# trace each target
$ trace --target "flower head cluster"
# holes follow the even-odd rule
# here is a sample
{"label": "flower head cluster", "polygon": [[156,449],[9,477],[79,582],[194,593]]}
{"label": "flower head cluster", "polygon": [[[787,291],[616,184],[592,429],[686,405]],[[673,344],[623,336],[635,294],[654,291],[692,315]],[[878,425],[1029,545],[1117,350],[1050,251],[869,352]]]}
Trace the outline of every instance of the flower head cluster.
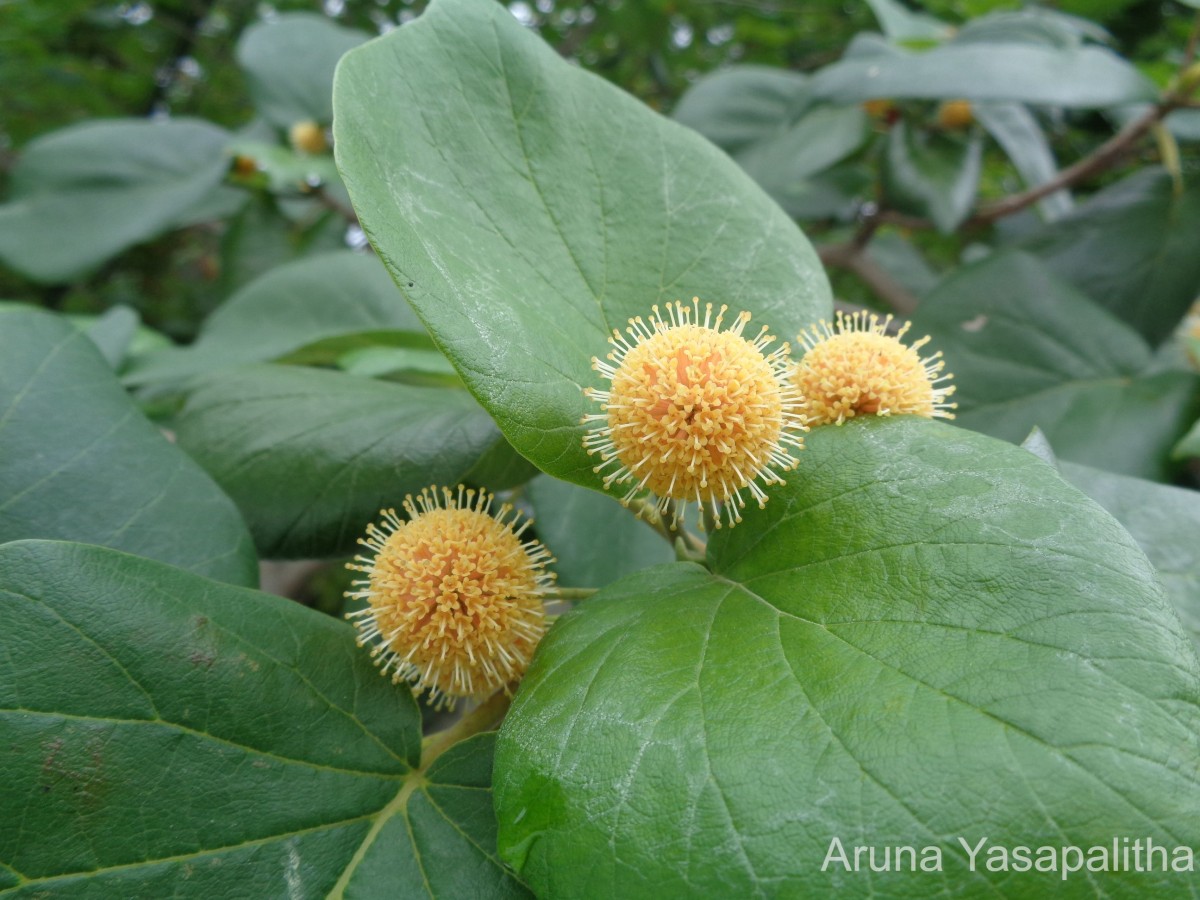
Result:
{"label": "flower head cluster", "polygon": [[797,410],[807,425],[838,424],[859,415],[880,415],[911,414],[928,417],[952,418],[956,404],[945,402],[956,388],[945,383],[953,376],[941,374],[945,365],[940,352],[922,358],[918,352],[928,341],[928,336],[906,346],[901,340],[911,326],[906,322],[893,337],[887,333],[892,320],[890,315],[881,320],[877,315],[864,312],[847,315],[838,312],[835,328],[823,321],[798,337],[806,352],[796,368],[795,382],[801,396]]}
{"label": "flower head cluster", "polygon": [[417,691],[428,690],[430,703],[452,707],[458,698],[488,694],[521,678],[547,625],[542,597],[555,578],[544,569],[552,559],[545,547],[535,540],[521,542],[521,535],[530,523],[506,504],[493,516],[491,495],[459,486],[458,490],[427,488],[402,503],[409,521],[401,520],[393,509],[382,511],[382,523],[368,526],[366,538],[359,541],[373,552],[370,556],[360,555],[348,567],[366,574],[346,596],[367,600],[368,606],[349,615],[358,629],[360,646],[370,643],[376,664],[395,681],[410,681]]}
{"label": "flower head cluster", "polygon": [[739,508],[744,508],[743,489],[762,505],[768,497],[759,484],[783,483],[780,474],[798,464],[790,451],[803,449],[803,423],[792,408],[798,400],[790,378],[791,365],[786,342],[768,354],[773,339],[765,325],[754,339],[742,336],[751,314],[741,312],[727,329],[722,329],[727,306],[722,306],[714,317],[712,303],[701,308],[695,297],[690,307],[679,302],[668,304],[666,318],[655,305],[649,323],[638,317],[630,320],[625,336],[614,330],[607,361],[593,358],[593,368],[611,383],[608,390],[585,389],[586,396],[600,403],[602,412],[585,416],[582,423],[594,425],[584,438],[585,449],[601,461],[594,471],[605,474],[604,486],[623,485],[625,504],[644,489],[657,495],[660,513],[674,500],[708,504],[719,527],[721,503],[730,526],[741,519]]}

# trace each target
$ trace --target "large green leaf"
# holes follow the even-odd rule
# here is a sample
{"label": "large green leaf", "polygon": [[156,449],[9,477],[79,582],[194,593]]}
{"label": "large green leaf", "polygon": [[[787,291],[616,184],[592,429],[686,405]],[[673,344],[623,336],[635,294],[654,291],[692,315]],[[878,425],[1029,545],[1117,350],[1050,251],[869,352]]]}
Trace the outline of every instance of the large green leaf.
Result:
{"label": "large green leaf", "polygon": [[335,78],[335,126],[337,160],[367,234],[431,333],[516,449],[551,475],[599,489],[600,481],[582,447],[583,386],[600,383],[589,361],[608,352],[607,337],[634,315],[649,315],[652,304],[694,297],[748,311],[785,338],[830,310],[829,286],[814,252],[792,221],[722,152],[688,128],[658,116],[602,79],[573,67],[491,0],[436,0],[421,18],[346,55]]}
{"label": "large green leaf", "polygon": [[674,560],[673,550],[663,538],[612,498],[542,475],[532,480],[526,487],[526,495],[534,510],[537,535],[555,557],[553,568],[558,576],[558,585],[565,587],[599,588],[635,571]]}
{"label": "large green leaf", "polygon": [[230,297],[204,324],[196,343],[186,348],[175,348],[146,357],[124,377],[128,383],[139,384],[180,378],[247,363],[278,359],[314,345],[328,349],[327,358],[312,361],[330,362],[355,343],[379,343],[415,347],[431,347],[422,326],[376,257],[344,250],[312,256],[274,268]]}
{"label": "large green leaf", "polygon": [[512,451],[492,421],[465,391],[451,388],[415,387],[381,382],[338,372],[279,366],[259,366],[219,373],[199,382],[175,423],[179,441],[240,506],[262,555],[269,557],[324,557],[349,552],[382,507],[398,507],[405,496],[431,484],[454,485],[462,481],[500,489],[528,479],[535,471]]}
{"label": "large green leaf", "polygon": [[933,335],[933,346],[942,350],[957,385],[958,424],[1018,443],[1036,426],[1046,433],[1059,455],[1073,461],[1154,480],[1163,480],[1171,473],[1170,447],[1196,415],[1200,379],[1185,372],[1147,373],[1152,356],[1144,340],[1128,326],[1048,271],[1036,258],[1008,250],[956,271],[925,298],[915,318],[917,331]]}
{"label": "large green leaf", "polygon": [[194,219],[193,208],[218,188],[230,164],[225,149],[229,134],[207,122],[175,119],[165,122],[118,120],[85,122],[42,137],[25,147],[13,174],[7,203],[0,207],[0,262],[38,282],[64,282],[89,271],[120,251]]}
{"label": "large green leaf", "polygon": [[[623,579],[565,616],[545,638],[499,736],[495,775],[500,851],[541,897],[1087,897],[1195,896],[1194,873],[1020,873],[987,871],[982,852],[973,873],[960,839],[1009,847],[1111,846],[1115,836],[1189,848],[1200,842],[1200,666],[1145,557],[1115,521],[1034,456],[1017,447],[927,420],[900,416],[815,429],[800,470],[744,523],[710,540],[708,569],[676,563]],[[821,871],[835,837],[847,848],[904,846],[941,848],[943,873],[847,871],[836,861]]]}
{"label": "large green leaf", "polygon": [[410,691],[383,679],[354,641],[351,626],[279,598],[215,583],[148,560],[83,545],[22,542],[0,548],[0,806],[0,897],[354,897],[508,898],[528,895],[495,861],[495,821],[490,801],[491,736],[476,737],[421,766],[420,716]]}
{"label": "large green leaf", "polygon": [[1088,46],[1061,48],[1018,42],[972,41],[946,44],[923,52],[900,51],[846,58],[817,72],[808,83],[813,96],[842,104],[880,97],[931,99],[966,98],[975,101],[1007,101],[1069,107],[1103,107],[1155,99],[1155,85],[1130,64],[1106,49]]}
{"label": "large green leaf", "polygon": [[1169,598],[1179,612],[1185,626],[1200,651],[1200,505],[1200,492],[1158,484],[1063,461],[1057,465],[1062,476],[1103,506],[1129,531],[1154,565]]}
{"label": "large green leaf", "polygon": [[887,199],[895,208],[930,218],[942,232],[950,233],[967,217],[973,206],[979,182],[982,160],[982,141],[977,133],[965,139],[939,132],[926,132],[911,128],[903,119],[894,125],[888,134],[886,154],[882,171],[884,191]]}
{"label": "large green leaf", "polygon": [[5,307],[0,314],[0,543],[27,538],[48,538],[100,544],[160,560],[222,580],[243,584],[257,583],[257,566],[249,535],[232,502],[189,457],[170,443],[142,414],[119,385],[110,367],[86,333],[44,311]]}
{"label": "large green leaf", "polygon": [[335,68],[342,55],[370,37],[365,32],[341,27],[320,14],[292,12],[250,27],[241,36],[236,50],[237,61],[246,73],[252,97],[259,114],[273,125],[284,129],[299,121],[331,122],[332,116],[332,85]]}
{"label": "large green leaf", "polygon": [[1146,168],[1097,193],[1072,213],[1022,241],[1021,246],[1042,258],[1051,268],[1142,333],[1154,345],[1168,337],[1200,290],[1200,255],[1196,251],[1195,235],[1200,231],[1200,181],[1188,178],[1184,192],[1176,194],[1174,180],[1161,168]]}

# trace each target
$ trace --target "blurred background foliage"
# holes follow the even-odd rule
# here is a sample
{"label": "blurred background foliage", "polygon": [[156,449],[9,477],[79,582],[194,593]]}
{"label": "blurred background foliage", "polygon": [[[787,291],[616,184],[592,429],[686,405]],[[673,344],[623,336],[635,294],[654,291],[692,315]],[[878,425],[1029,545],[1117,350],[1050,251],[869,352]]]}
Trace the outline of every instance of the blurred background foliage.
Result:
{"label": "blurred background foliage", "polygon": [[[257,22],[270,22],[289,12],[306,11],[369,35],[384,32],[417,16],[425,5],[419,0],[285,0],[255,3],[238,0],[139,0],[105,4],[87,0],[0,0],[0,179],[6,179],[23,147],[41,134],[93,118],[150,116],[199,117],[231,130],[255,126],[255,111],[245,72],[236,59],[239,38]],[[729,63],[754,63],[807,72],[834,62],[856,34],[879,27],[868,3],[853,0],[591,0],[518,0],[507,5],[516,17],[569,57],[661,110],[669,111],[696,78]],[[179,340],[192,339],[200,322],[234,289],[280,260],[343,243],[343,224],[335,209],[284,210],[290,226],[272,230],[259,227],[277,213],[275,199],[262,196],[226,224],[203,222],[128,249],[89,273],[65,283],[38,284],[0,266],[0,296],[34,301],[67,312],[98,313],[120,304],[136,309],[145,323]],[[1161,85],[1169,81],[1188,38],[1192,11],[1173,0],[1061,0],[1053,8],[1092,20],[1109,32],[1112,47]],[[1064,160],[1081,156],[1112,130],[1097,111],[1075,111],[1066,126],[1050,131],[1055,153]],[[951,23],[1019,5],[1008,0],[926,0],[924,10]],[[982,196],[999,195],[1012,187],[1010,166],[1000,157],[986,159],[981,182]],[[959,251],[956,242],[931,233],[920,238],[934,262],[951,263]],[[870,300],[860,283],[841,277],[838,292],[856,301]]]}

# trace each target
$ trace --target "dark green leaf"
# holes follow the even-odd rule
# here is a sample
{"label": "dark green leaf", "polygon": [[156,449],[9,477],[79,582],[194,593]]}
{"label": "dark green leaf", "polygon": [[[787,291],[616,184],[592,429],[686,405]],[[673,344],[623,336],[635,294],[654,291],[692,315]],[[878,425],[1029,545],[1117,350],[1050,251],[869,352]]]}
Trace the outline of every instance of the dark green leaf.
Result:
{"label": "dark green leaf", "polygon": [[[711,570],[680,562],[626,578],[564,616],[544,640],[501,731],[494,774],[500,851],[541,897],[727,897],[1095,897],[1189,896],[1195,874],[1170,872],[1034,873],[971,871],[960,839],[1004,846],[1112,846],[1114,835],[1135,835],[1172,848],[1200,843],[1200,666],[1145,557],[1115,521],[1042,462],[1017,447],[919,418],[897,417],[815,429],[800,470],[740,527],[716,534],[708,545]],[[944,873],[821,870],[835,836],[847,846],[941,848]]]}
{"label": "dark green leaf", "polygon": [[1155,346],[1171,333],[1200,289],[1200,255],[1196,251],[1195,235],[1200,232],[1200,181],[1190,178],[1183,194],[1175,194],[1173,178],[1161,168],[1146,168],[1097,193],[1072,213],[1022,241],[1021,246],[1042,258],[1051,268],[1142,333]]}
{"label": "dark green leaf", "polygon": [[222,182],[230,162],[225,151],[228,133],[206,122],[175,119],[165,122],[119,120],[87,122],[46,135],[26,146],[12,174],[9,202],[0,207],[0,261],[37,282],[64,282],[87,272],[124,249],[178,226]]}
{"label": "dark green leaf", "polygon": [[240,584],[257,582],[257,565],[248,533],[233,504],[202,470],[141,414],[91,340],[68,323],[42,311],[5,308],[0,309],[0,504],[0,543],[29,538],[46,538],[101,544],[160,560],[212,577]]}
{"label": "dark green leaf", "polygon": [[1167,595],[1179,612],[1185,626],[1200,651],[1200,539],[1200,492],[1162,485],[1062,461],[1058,467],[1062,476],[1099,503],[1127,529],[1149,558],[1161,579]]}
{"label": "dark green leaf", "polygon": [[719,70],[697,80],[681,97],[672,114],[675,120],[694,129],[725,150],[732,152],[778,134],[801,113],[808,103],[805,87],[807,77],[791,71],[752,65],[739,65]]}
{"label": "dark green leaf", "polygon": [[200,381],[176,421],[179,442],[220,483],[242,510],[262,555],[270,557],[327,557],[349,552],[382,507],[399,507],[405,496],[431,484],[454,486],[461,481],[500,489],[528,479],[535,471],[511,450],[488,415],[462,390],[390,384],[336,372],[277,366],[261,366],[219,373]]}
{"label": "dark green leaf", "polygon": [[258,113],[271,124],[285,129],[298,122],[307,121],[328,124],[332,118],[332,87],[335,68],[342,55],[370,37],[363,32],[338,26],[322,15],[296,12],[279,16],[274,21],[256,24],[242,34],[236,50],[237,61],[245,72]]}
{"label": "dark green leaf", "polygon": [[830,312],[829,284],[811,247],[792,221],[720,150],[690,130],[658,116],[610,84],[569,64],[491,0],[436,0],[420,19],[346,55],[335,82],[337,160],[366,232],[435,339],[516,449],[551,475],[598,489],[601,483],[581,445],[580,416],[590,408],[581,388],[600,383],[590,359],[608,352],[607,336],[634,315],[648,315],[652,304],[696,297],[749,312],[780,335],[794,335],[807,323]]}
{"label": "dark green leaf", "polygon": [[[371,343],[387,343],[430,348],[424,329],[376,258],[346,250],[317,255],[276,267],[235,294],[207,319],[196,342],[188,348],[171,350],[146,358],[126,375],[126,382],[137,384],[181,378],[246,363],[278,359],[319,343],[352,338]],[[326,346],[326,362],[337,358],[336,347]]]}
{"label": "dark green leaf", "polygon": [[1186,373],[1143,374],[1151,364],[1150,350],[1136,332],[1057,278],[1032,256],[1008,250],[954,272],[925,298],[915,318],[917,331],[933,334],[932,347],[942,350],[957,385],[958,424],[1018,443],[1036,426],[1044,431],[1060,456],[1073,461],[1160,481],[1170,474],[1169,448],[1197,413],[1199,379]]}
{"label": "dark green leaf", "polygon": [[492,739],[489,734],[458,745],[420,770],[420,717],[411,692],[380,677],[348,625],[277,597],[215,583],[156,563],[96,547],[23,541],[0,548],[0,787],[4,810],[21,814],[0,816],[0,893],[7,897],[308,897],[377,896],[446,898],[526,896],[494,860],[495,821],[489,791]]}
{"label": "dark green leaf", "polygon": [[535,523],[538,536],[556,558],[553,570],[557,573],[559,586],[594,588],[602,587],[621,577],[651,566],[674,560],[673,550],[663,538],[614,499],[543,475],[532,480],[526,487],[526,495],[535,512]]}
{"label": "dark green leaf", "polygon": [[969,214],[974,204],[981,168],[982,144],[979,134],[975,133],[965,140],[942,132],[924,132],[911,127],[902,119],[892,127],[888,135],[886,155],[882,172],[885,196],[895,208],[932,219],[940,231],[951,233]]}
{"label": "dark green leaf", "polygon": [[974,101],[1007,101],[1069,107],[1104,107],[1156,98],[1155,86],[1132,65],[1109,51],[1098,47],[1057,48],[1026,43],[965,42],[946,44],[923,52],[905,52],[844,59],[818,72],[809,82],[813,96],[841,104],[881,97],[925,99],[965,98]]}

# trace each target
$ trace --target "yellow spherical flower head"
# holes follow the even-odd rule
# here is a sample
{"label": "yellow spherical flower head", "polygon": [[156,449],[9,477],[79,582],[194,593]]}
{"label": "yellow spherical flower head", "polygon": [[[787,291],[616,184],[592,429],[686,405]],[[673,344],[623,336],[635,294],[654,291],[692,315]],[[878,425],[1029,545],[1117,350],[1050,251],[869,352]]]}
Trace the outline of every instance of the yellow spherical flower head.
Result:
{"label": "yellow spherical flower head", "polygon": [[373,556],[359,556],[348,567],[366,574],[346,596],[368,600],[368,606],[347,616],[357,624],[359,645],[371,644],[376,664],[395,681],[412,681],[415,691],[427,690],[434,706],[452,708],[458,698],[487,695],[522,677],[547,625],[542,597],[555,578],[544,567],[553,559],[541,543],[520,538],[530,523],[506,503],[492,516],[492,495],[460,487],[456,490],[429,488],[403,502],[407,523],[391,509],[382,512],[382,523],[370,525],[361,543],[373,551]]}
{"label": "yellow spherical flower head", "polygon": [[708,505],[719,528],[721,503],[730,526],[740,520],[744,489],[762,506],[768,497],[759,484],[784,483],[779,473],[794,468],[797,462],[789,451],[803,449],[803,423],[791,409],[797,398],[791,382],[787,343],[768,353],[767,349],[775,339],[765,326],[753,340],[742,336],[751,314],[741,312],[726,330],[721,330],[727,306],[722,306],[714,318],[712,304],[706,304],[702,315],[697,298],[690,307],[678,302],[668,305],[666,319],[655,305],[649,323],[640,317],[631,319],[626,336],[614,330],[607,362],[594,358],[592,367],[611,383],[609,390],[586,389],[584,394],[601,404],[602,413],[585,416],[582,423],[594,425],[582,440],[589,454],[602,459],[594,471],[605,474],[604,487],[627,486],[622,502],[627,503],[644,488],[657,496],[660,513],[674,500]]}
{"label": "yellow spherical flower head", "polygon": [[945,366],[940,351],[924,358],[917,352],[929,341],[928,336],[906,346],[901,340],[911,325],[906,322],[893,337],[887,333],[892,320],[890,315],[881,320],[877,315],[859,312],[848,316],[838,312],[835,328],[823,321],[797,338],[806,351],[796,369],[795,380],[801,398],[796,409],[808,425],[839,424],[858,415],[893,415],[908,414],[930,417],[952,418],[956,404],[945,402],[956,388],[943,384],[953,376],[941,374]]}

